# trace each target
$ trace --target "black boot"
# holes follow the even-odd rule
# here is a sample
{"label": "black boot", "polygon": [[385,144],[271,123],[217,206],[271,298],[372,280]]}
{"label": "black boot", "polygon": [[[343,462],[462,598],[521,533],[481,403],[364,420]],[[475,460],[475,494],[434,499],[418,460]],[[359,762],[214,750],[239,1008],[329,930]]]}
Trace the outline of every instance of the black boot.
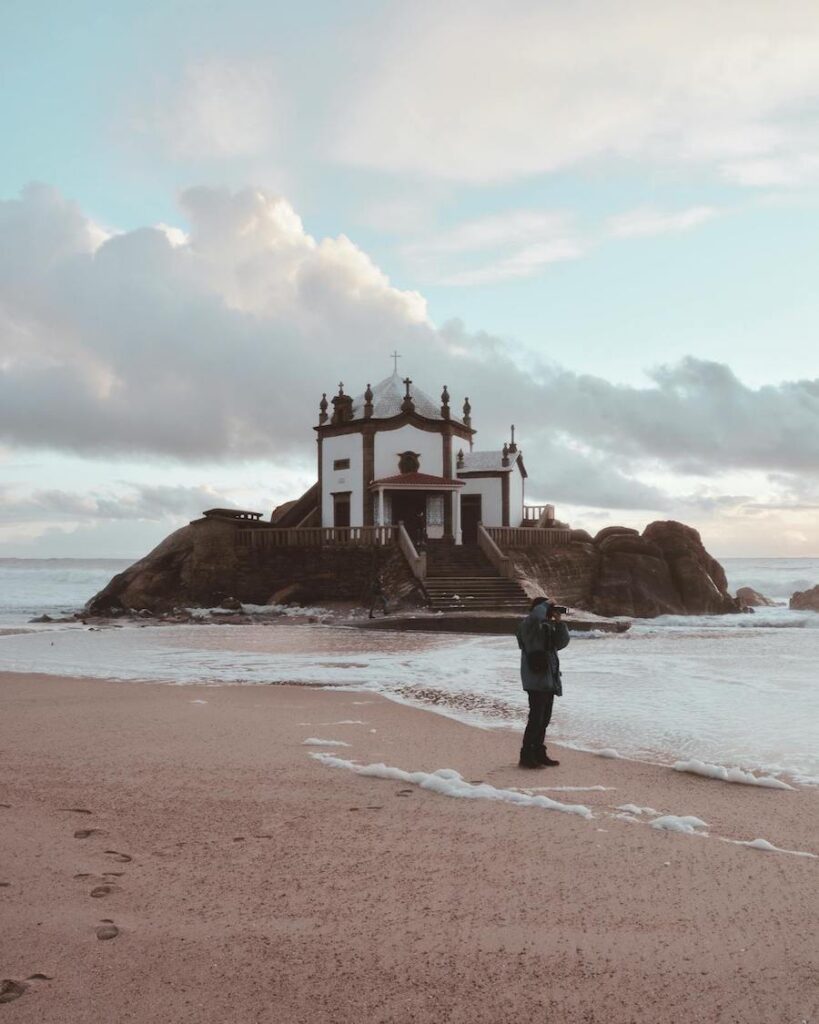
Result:
{"label": "black boot", "polygon": [[539,759],[537,748],[531,748],[524,746],[520,752],[519,767],[529,769],[539,769],[547,766]]}
{"label": "black boot", "polygon": [[545,745],[536,750],[539,765],[543,767],[549,767],[558,766],[560,762],[549,757]]}

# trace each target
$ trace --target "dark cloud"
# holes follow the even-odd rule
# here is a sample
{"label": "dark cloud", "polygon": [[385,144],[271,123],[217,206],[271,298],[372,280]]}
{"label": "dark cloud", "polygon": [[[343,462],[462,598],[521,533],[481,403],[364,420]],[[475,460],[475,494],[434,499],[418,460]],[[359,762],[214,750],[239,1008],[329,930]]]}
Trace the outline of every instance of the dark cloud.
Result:
{"label": "dark cloud", "polygon": [[38,490],[22,496],[8,488],[0,489],[0,524],[15,524],[47,521],[51,522],[140,521],[157,522],[195,518],[205,509],[213,507],[235,507],[235,503],[220,493],[202,487],[134,485],[120,493],[73,492],[62,490]]}

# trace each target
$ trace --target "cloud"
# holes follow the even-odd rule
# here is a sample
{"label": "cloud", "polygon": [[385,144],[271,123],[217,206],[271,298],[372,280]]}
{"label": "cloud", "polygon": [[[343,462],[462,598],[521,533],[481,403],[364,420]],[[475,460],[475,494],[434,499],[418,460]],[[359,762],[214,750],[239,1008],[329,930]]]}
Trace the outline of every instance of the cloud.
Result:
{"label": "cloud", "polygon": [[237,507],[231,499],[218,491],[201,487],[137,484],[126,489],[104,492],[75,492],[56,489],[41,489],[22,494],[10,488],[0,489],[0,524],[14,525],[32,522],[51,522],[88,523],[96,521],[146,521],[155,522],[183,520],[198,517],[204,509],[215,507]]}
{"label": "cloud", "polygon": [[587,0],[574,4],[519,3],[502,8],[490,3],[453,1],[445,5],[425,1],[396,8],[386,28],[380,22],[367,41],[367,70],[340,104],[332,150],[345,163],[397,173],[475,183],[507,181],[603,161],[643,160],[703,165],[740,184],[798,184],[819,178],[817,112],[819,101],[819,7],[806,0],[772,4],[766,0],[717,3],[699,0],[684,5],[635,0],[620,6]]}
{"label": "cloud", "polygon": [[649,207],[644,207],[626,212],[609,218],[606,222],[606,230],[609,235],[619,238],[649,237],[663,234],[687,231],[711,220],[718,215],[718,211],[712,206],[697,206],[674,212],[665,212]]}
{"label": "cloud", "polygon": [[424,257],[432,255],[482,251],[527,244],[541,243],[564,237],[572,232],[571,216],[564,211],[547,211],[535,209],[509,211],[466,221],[415,242],[405,245],[402,250],[406,255]]}
{"label": "cloud", "polygon": [[442,278],[439,283],[451,286],[472,286],[500,282],[508,280],[532,277],[546,265],[577,259],[583,256],[586,250],[583,244],[571,239],[561,239],[528,246],[490,264],[471,269],[458,271]]}
{"label": "cloud", "polygon": [[[819,475],[819,380],[800,380],[750,389],[723,364],[690,358],[652,371],[644,386],[618,386],[592,374],[580,374],[527,356],[518,363],[508,343],[484,332],[470,332],[456,321],[437,328],[429,321],[423,296],[395,288],[370,258],[345,236],[315,240],[286,200],[259,190],[186,189],[181,198],[189,229],[184,235],[153,227],[102,236],[78,208],[53,190],[39,186],[0,206],[0,441],[19,449],[50,449],[92,456],[165,456],[202,464],[260,458],[270,459],[271,476],[288,463],[308,472],[315,454],[311,439],[321,392],[342,378],[355,394],[390,371],[388,353],[397,345],[418,385],[432,392],[446,381],[455,400],[471,395],[480,448],[498,448],[507,437],[509,421],[516,420],[537,497],[590,506],[672,511],[681,500],[655,483],[662,473],[712,476],[745,469],[815,480]],[[30,514],[91,516],[158,515],[175,501],[178,515],[193,514],[219,501],[205,494],[143,490],[129,499],[97,492],[81,497],[46,491],[30,499]],[[497,228],[456,234],[457,246],[500,234]]]}
{"label": "cloud", "polygon": [[408,351],[421,344],[433,349],[437,343],[420,294],[395,289],[371,260],[346,237],[312,239],[287,201],[250,188],[237,193],[205,188],[189,189],[180,197],[190,231],[169,241],[167,229],[144,228],[100,239],[93,223],[53,189],[38,186],[27,189],[19,200],[0,203],[0,437],[10,444],[56,448],[88,454],[154,452],[192,459],[276,454],[286,459],[291,443],[306,444],[322,387],[332,386],[339,373],[356,372],[363,385],[373,360],[397,344]]}
{"label": "cloud", "polygon": [[650,373],[650,384],[644,387],[614,385],[598,377],[561,370],[547,370],[542,383],[543,398],[560,428],[599,450],[631,457],[659,459],[668,467],[682,473],[706,473],[737,468],[800,472],[815,475],[819,473],[819,378],[751,388],[745,385],[723,364],[688,357],[674,366],[661,366]]}
{"label": "cloud", "polygon": [[[577,235],[570,215],[563,211],[515,210],[466,221],[402,246],[402,252],[416,274],[427,280],[450,286],[471,286],[533,276],[547,264],[580,258],[586,252],[586,245]],[[459,269],[452,268],[453,258],[457,260]],[[465,268],[464,261],[473,264]],[[491,252],[490,263],[485,261]]]}
{"label": "cloud", "polygon": [[141,101],[133,120],[136,132],[159,140],[167,152],[179,159],[228,158],[252,157],[267,152],[277,142],[283,127],[283,105],[275,74],[268,62],[248,59],[235,63],[218,57],[188,62],[181,68],[175,80],[164,79],[157,83],[156,93],[152,102]]}

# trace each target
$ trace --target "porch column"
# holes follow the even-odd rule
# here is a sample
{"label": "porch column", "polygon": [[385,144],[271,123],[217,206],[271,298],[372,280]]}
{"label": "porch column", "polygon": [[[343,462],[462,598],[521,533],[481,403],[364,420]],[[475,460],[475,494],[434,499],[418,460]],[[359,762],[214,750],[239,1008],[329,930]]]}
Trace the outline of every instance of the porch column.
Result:
{"label": "porch column", "polygon": [[453,523],[453,531],[454,541],[456,545],[462,545],[461,516],[461,499],[460,488],[456,488],[452,493]]}
{"label": "porch column", "polygon": [[378,492],[378,526],[384,526],[384,487],[379,487]]}

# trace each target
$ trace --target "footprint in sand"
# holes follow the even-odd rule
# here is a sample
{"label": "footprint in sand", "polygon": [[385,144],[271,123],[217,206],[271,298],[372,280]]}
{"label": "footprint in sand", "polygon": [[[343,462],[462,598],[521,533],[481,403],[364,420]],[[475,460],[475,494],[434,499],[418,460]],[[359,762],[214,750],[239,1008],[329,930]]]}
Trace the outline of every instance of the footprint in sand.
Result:
{"label": "footprint in sand", "polygon": [[110,884],[103,884],[92,889],[89,894],[93,898],[102,898],[115,891],[115,887]]}
{"label": "footprint in sand", "polygon": [[11,979],[3,979],[0,983],[0,1003],[6,1003],[14,1001],[24,994],[27,988],[25,983],[15,981]]}
{"label": "footprint in sand", "polygon": [[0,803],[0,808],[9,809],[11,808],[11,805],[6,803]]}
{"label": "footprint in sand", "polygon": [[47,975],[43,973],[35,973],[30,976],[26,979],[27,981],[38,980],[53,980],[53,977]]}
{"label": "footprint in sand", "polygon": [[88,829],[76,830],[74,833],[74,838],[79,839],[86,839],[93,835],[100,834],[100,835],[104,834],[103,830],[95,828]]}
{"label": "footprint in sand", "polygon": [[127,863],[131,862],[133,858],[130,855],[113,850],[106,850],[105,853],[114,857],[117,862],[122,863]]}
{"label": "footprint in sand", "polygon": [[119,928],[109,919],[103,919],[104,923],[96,928],[96,935],[99,940],[109,940],[115,938],[119,935]]}
{"label": "footprint in sand", "polygon": [[122,877],[124,874],[124,872],[116,871],[106,871],[101,873],[105,876],[116,877]]}
{"label": "footprint in sand", "polygon": [[9,887],[12,883],[5,881],[0,881],[0,887]]}
{"label": "footprint in sand", "polygon": [[62,807],[57,809],[61,811],[78,813],[83,814],[92,814],[92,811],[84,808],[76,807]]}

